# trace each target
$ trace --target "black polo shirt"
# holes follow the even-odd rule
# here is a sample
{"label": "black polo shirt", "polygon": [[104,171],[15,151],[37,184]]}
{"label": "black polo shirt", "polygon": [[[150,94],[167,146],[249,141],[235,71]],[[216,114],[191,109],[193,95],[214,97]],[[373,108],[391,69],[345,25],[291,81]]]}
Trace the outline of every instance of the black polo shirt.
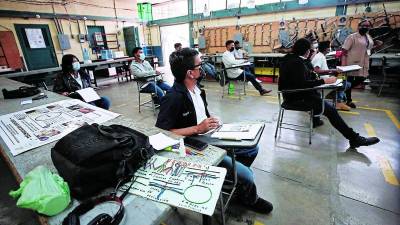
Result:
{"label": "black polo shirt", "polygon": [[[195,110],[194,105],[192,99],[188,90],[184,84],[175,82],[171,89],[167,93],[162,99],[161,102],[160,111],[157,118],[156,127],[166,130],[185,128],[197,125],[197,119]],[[204,90],[201,90],[201,96],[203,100],[207,117],[210,117],[207,107],[206,98]]]}

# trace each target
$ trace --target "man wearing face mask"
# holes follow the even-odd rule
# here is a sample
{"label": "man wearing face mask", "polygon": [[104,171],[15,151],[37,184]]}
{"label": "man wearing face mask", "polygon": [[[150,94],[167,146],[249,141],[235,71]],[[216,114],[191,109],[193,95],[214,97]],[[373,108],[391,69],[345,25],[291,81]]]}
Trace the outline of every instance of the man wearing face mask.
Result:
{"label": "man wearing face mask", "polygon": [[[176,52],[171,55],[170,60],[171,70],[175,78],[174,85],[162,100],[156,124],[159,128],[170,131],[181,136],[189,136],[203,134],[219,126],[219,122],[217,118],[210,116],[207,106],[205,92],[198,87],[197,79],[201,76],[200,72],[201,60],[196,50],[187,48],[184,48],[180,51]],[[254,182],[254,176],[253,171],[249,168],[258,153],[258,147],[249,149],[247,148],[239,148],[235,149],[236,157],[236,168],[238,181],[235,198],[238,202],[246,206],[246,208],[264,214],[268,214],[274,209],[271,203],[258,196],[256,186]],[[233,167],[232,160],[229,156],[225,156],[219,166],[224,167],[229,171],[227,176],[231,176]]]}
{"label": "man wearing face mask", "polygon": [[[227,75],[230,79],[239,79],[237,80],[243,79],[243,76],[245,76],[247,81],[250,81],[255,88],[259,91],[260,95],[264,95],[270,92],[271,92],[271,90],[267,90],[263,88],[261,84],[256,81],[256,77],[251,73],[247,70],[243,70],[239,68],[235,68],[231,69],[226,69]],[[242,64],[246,62],[246,60],[241,59],[239,60],[235,59],[235,57],[233,53],[235,49],[233,40],[230,40],[226,41],[226,51],[223,53],[222,60],[226,68],[233,67],[231,66]]]}
{"label": "man wearing face mask", "polygon": [[[84,71],[86,70],[81,70],[80,65],[79,59],[75,56],[71,54],[65,54],[62,59],[62,73],[57,75],[54,82],[53,91],[62,95],[78,99],[83,100],[82,97],[75,91],[82,89],[91,87],[91,80],[89,75]],[[102,96],[100,99],[92,102],[87,102],[107,110],[110,108],[111,102],[107,97]]]}
{"label": "man wearing face mask", "polygon": [[[292,53],[288,54],[282,58],[280,68],[280,76],[278,86],[278,90],[286,90],[312,88],[324,84],[330,84],[336,82],[336,77],[331,77],[323,79],[315,79],[311,74],[312,72],[306,64],[306,60],[310,53],[311,43],[306,39],[303,38],[296,41],[292,49]],[[323,114],[327,117],[330,122],[345,138],[349,140],[350,148],[356,148],[362,146],[374,145],[380,141],[377,137],[372,137],[366,138],[361,136],[348,126],[338,113],[336,109],[329,103],[325,100]],[[318,91],[314,90],[312,91],[308,91],[292,93],[285,93],[283,96],[284,102],[288,105],[294,106],[298,108],[304,107],[304,109],[312,108],[314,115],[322,113],[322,100]],[[319,118],[314,117],[314,123],[318,125],[322,124]]]}
{"label": "man wearing face mask", "polygon": [[342,65],[346,66],[349,65],[358,65],[362,67],[359,71],[349,72],[347,75],[347,81],[351,83],[351,88],[346,91],[347,102],[346,104],[352,108],[356,108],[356,105],[352,102],[352,98],[351,93],[353,88],[364,82],[364,81],[368,75],[369,65],[369,57],[371,54],[371,50],[384,44],[380,41],[374,41],[368,33],[369,29],[373,26],[369,20],[362,20],[358,25],[359,31],[348,36],[345,41],[342,47],[343,54],[342,57]]}
{"label": "man wearing face mask", "polygon": [[164,95],[164,91],[168,91],[171,87],[166,83],[162,80],[161,73],[158,71],[153,69],[149,62],[145,60],[145,55],[141,47],[135,47],[132,52],[135,59],[130,65],[130,69],[132,74],[137,77],[143,77],[150,76],[156,74],[160,76],[156,77],[156,82],[154,82],[153,78],[149,78],[148,82],[141,86],[142,92],[147,93],[154,93],[157,97],[153,99],[156,104],[159,104],[161,99]]}

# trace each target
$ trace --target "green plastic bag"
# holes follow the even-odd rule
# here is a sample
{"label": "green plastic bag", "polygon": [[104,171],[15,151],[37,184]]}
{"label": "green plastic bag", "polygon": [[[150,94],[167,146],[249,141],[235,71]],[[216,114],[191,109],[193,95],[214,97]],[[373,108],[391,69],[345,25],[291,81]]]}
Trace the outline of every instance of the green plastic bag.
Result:
{"label": "green plastic bag", "polygon": [[18,190],[14,191],[10,191],[9,195],[15,199],[18,199],[17,204],[18,207],[31,209],[48,216],[52,216],[57,214],[63,211],[67,207],[71,200],[70,197],[70,191],[68,185],[59,175],[51,173],[46,167],[42,166],[38,166],[27,174],[23,181],[22,181]]}

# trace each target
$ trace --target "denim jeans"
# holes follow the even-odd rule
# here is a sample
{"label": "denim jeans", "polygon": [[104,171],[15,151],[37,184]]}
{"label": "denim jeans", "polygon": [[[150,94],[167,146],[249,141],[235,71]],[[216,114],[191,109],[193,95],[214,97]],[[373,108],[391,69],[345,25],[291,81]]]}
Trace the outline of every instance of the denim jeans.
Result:
{"label": "denim jeans", "polygon": [[346,92],[347,102],[352,102],[352,98],[351,93],[353,88],[363,83],[366,78],[365,77],[349,76],[347,77],[347,81],[351,83],[351,88],[349,88],[349,89],[344,92]]}
{"label": "denim jeans", "polygon": [[245,76],[247,81],[250,81],[255,88],[259,91],[261,91],[263,89],[260,83],[257,82],[256,79],[255,75],[254,75],[247,70],[244,70],[243,73],[236,78],[238,80],[243,80],[243,76]]}
{"label": "denim jeans", "polygon": [[257,146],[253,148],[238,148],[234,149],[235,154],[236,156],[236,160],[249,168],[255,159],[258,153],[259,148]]}
{"label": "denim jeans", "polygon": [[[237,176],[238,182],[236,191],[236,195],[235,195],[238,199],[240,201],[247,205],[251,205],[255,203],[256,202],[258,198],[256,186],[254,182],[254,176],[253,172],[250,168],[245,166],[241,163],[237,161],[236,161],[235,165],[236,165]],[[232,179],[232,174],[233,166],[231,157],[227,156],[225,156],[223,160],[223,161],[218,165],[227,169],[227,178]]]}
{"label": "denim jeans", "polygon": [[164,95],[163,89],[165,91],[167,91],[171,89],[171,88],[169,85],[162,81],[157,81],[157,83],[156,85],[154,81],[150,82],[149,82],[146,87],[142,88],[142,92],[145,93],[155,93],[156,90],[156,94],[160,100]]}
{"label": "denim jeans", "polygon": [[206,74],[214,78],[215,79],[217,75],[217,73],[215,69],[214,65],[211,64],[207,62],[206,62],[202,64],[202,67]]}
{"label": "denim jeans", "polygon": [[346,94],[345,92],[351,88],[351,83],[347,81],[343,81],[343,85],[342,88],[340,88],[337,92],[337,102],[346,102],[347,98],[346,99]]}
{"label": "denim jeans", "polygon": [[89,103],[90,104],[94,105],[101,108],[108,110],[110,108],[111,102],[109,98],[107,97],[103,96],[99,99]]}

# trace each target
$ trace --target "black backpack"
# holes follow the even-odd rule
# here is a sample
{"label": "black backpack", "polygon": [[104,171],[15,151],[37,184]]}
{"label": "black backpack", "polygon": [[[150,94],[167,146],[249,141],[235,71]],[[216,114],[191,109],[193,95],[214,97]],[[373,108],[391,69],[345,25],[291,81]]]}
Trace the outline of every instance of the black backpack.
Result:
{"label": "black backpack", "polygon": [[82,126],[60,139],[52,149],[51,154],[52,160],[59,173],[69,185],[72,196],[78,199],[82,199],[93,196],[105,188],[110,187],[114,187],[119,181],[133,176],[134,172],[156,153],[150,144],[147,136],[130,128],[119,125],[104,126],[96,124]]}
{"label": "black backpack", "polygon": [[42,91],[36,87],[35,87],[22,86],[15,90],[12,90],[2,89],[4,99],[8,99],[23,98],[32,96],[40,93]]}

